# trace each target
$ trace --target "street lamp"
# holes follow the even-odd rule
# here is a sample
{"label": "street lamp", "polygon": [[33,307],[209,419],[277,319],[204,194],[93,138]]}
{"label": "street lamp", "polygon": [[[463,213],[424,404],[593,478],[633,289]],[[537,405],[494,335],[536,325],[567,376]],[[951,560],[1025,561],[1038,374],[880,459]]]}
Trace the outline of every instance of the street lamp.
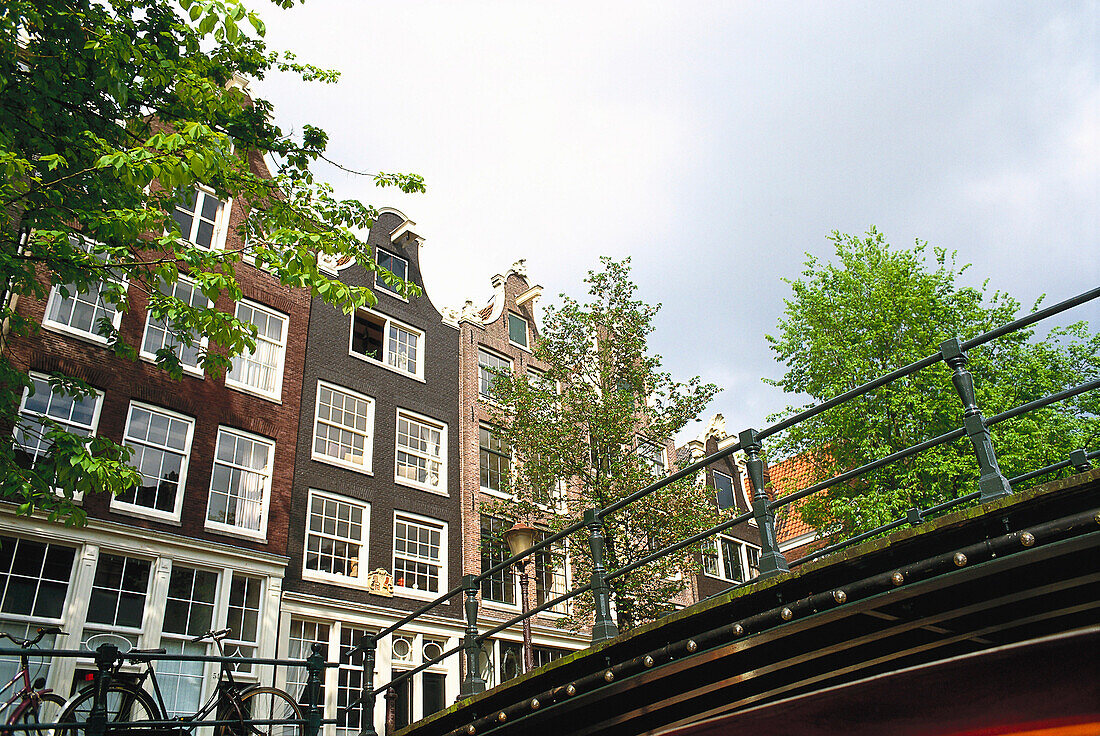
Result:
{"label": "street lamp", "polygon": [[[530,558],[526,558],[515,563],[520,570],[521,608],[524,617],[522,621],[523,641],[524,671],[529,672],[534,668],[531,629],[529,613],[528,591],[529,579],[527,567]],[[538,532],[535,528],[521,522],[517,522],[502,535],[509,548],[513,557],[519,556],[531,549]]]}

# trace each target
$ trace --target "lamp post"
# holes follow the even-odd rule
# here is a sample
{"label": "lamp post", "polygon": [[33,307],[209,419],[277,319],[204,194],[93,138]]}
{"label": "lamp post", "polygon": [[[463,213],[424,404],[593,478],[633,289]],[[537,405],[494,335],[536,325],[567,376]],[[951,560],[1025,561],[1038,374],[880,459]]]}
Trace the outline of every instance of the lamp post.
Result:
{"label": "lamp post", "polygon": [[[529,672],[534,668],[531,629],[529,614],[528,590],[529,578],[527,570],[529,559],[525,558],[515,564],[520,569],[521,609],[524,616],[522,623],[523,639],[524,671]],[[502,534],[509,548],[513,557],[520,555],[526,552],[533,546],[535,537],[538,532],[535,528],[517,521],[514,525]]]}

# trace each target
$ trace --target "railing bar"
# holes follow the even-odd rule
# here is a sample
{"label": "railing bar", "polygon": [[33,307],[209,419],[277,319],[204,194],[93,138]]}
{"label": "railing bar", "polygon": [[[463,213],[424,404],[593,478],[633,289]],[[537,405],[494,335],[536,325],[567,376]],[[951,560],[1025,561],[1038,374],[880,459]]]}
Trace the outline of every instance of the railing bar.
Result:
{"label": "railing bar", "polygon": [[622,576],[659,558],[677,551],[716,534],[745,522],[754,517],[752,512],[748,512],[739,516],[721,523],[707,530],[700,532],[685,540],[663,548],[647,556],[607,574],[604,579],[610,580]]}
{"label": "railing bar", "polygon": [[965,428],[961,427],[919,444],[907,448],[843,473],[835,477],[784,496],[769,502],[769,509],[773,510],[798,501],[812,494],[856,477],[864,473],[905,458],[944,443],[958,439],[965,435]]}
{"label": "railing bar", "polygon": [[991,426],[1028,412],[1089,391],[1100,387],[1100,379],[1096,379],[1064,390],[1046,397],[1029,402],[986,419],[985,426]]}
{"label": "railing bar", "polygon": [[512,566],[527,557],[550,546],[584,528],[584,521],[579,521],[536,544],[521,554],[510,557],[485,571],[475,579],[478,585],[495,574]]}
{"label": "railing bar", "polygon": [[890,531],[901,526],[908,521],[907,517],[901,517],[891,522],[846,540],[834,544],[793,561],[789,563],[789,567],[792,568],[826,555],[845,547],[859,542],[878,534]]}
{"label": "railing bar", "polygon": [[642,489],[619,500],[600,511],[600,516],[605,516],[611,514],[651,493],[707,467],[714,462],[729,456],[741,449],[740,442],[720,450],[711,455],[693,463],[670,475],[658,480]]}
{"label": "railing bar", "polygon": [[463,587],[458,587],[422,606],[378,633],[374,634],[375,638],[379,638],[392,633],[421,615],[427,612],[458,594],[463,592]]}
{"label": "railing bar", "polygon": [[978,346],[1009,333],[1025,327],[1096,298],[1100,296],[1100,286],[1051,306],[1032,313],[1000,327],[989,331],[962,343],[963,351]]}
{"label": "railing bar", "polygon": [[981,491],[975,491],[968,494],[941,503],[921,512],[922,517],[936,513],[975,499],[980,498]]}
{"label": "railing bar", "polygon": [[[267,666],[285,666],[306,667],[306,660],[282,659],[249,658],[203,655],[191,655],[167,653],[162,654],[145,652],[130,653],[119,651],[119,660],[144,661],[163,660],[172,661],[215,662],[233,664],[253,664]],[[73,658],[92,658],[97,653],[93,650],[22,649],[0,649],[0,656],[17,656],[26,654],[32,659],[44,657]],[[326,662],[324,666],[330,668],[340,666],[336,663]]]}
{"label": "railing bar", "polygon": [[1015,485],[1032,479],[1067,467],[1072,463],[1067,459],[1027,473],[1022,474],[1012,478],[1008,481],[1010,485]]}
{"label": "railing bar", "polygon": [[520,622],[526,617],[531,617],[558,604],[576,596],[591,590],[591,582],[581,587],[570,591],[555,599],[544,603],[529,611],[527,615],[521,614],[497,626],[478,635],[478,640],[482,642],[493,635],[502,631]]}

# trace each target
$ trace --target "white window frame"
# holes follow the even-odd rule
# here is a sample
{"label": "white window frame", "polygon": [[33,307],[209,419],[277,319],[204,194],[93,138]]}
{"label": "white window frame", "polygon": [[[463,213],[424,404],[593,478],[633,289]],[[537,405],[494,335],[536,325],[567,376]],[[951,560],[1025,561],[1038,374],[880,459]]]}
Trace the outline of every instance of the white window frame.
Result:
{"label": "white window frame", "polygon": [[[379,248],[375,250],[375,263],[381,267],[379,256],[384,253],[392,258],[405,263],[405,276],[398,276],[408,282],[409,266],[409,260],[389,250]],[[382,290],[389,295],[402,301],[408,302],[407,298],[400,294],[392,287],[385,283],[376,272],[375,275],[375,287]]]}
{"label": "white window frame", "polygon": [[[382,313],[365,308],[360,308],[352,316],[349,334],[348,353],[353,357],[384,368],[400,375],[412,378],[421,382],[425,382],[424,375],[426,339],[426,333],[422,330]],[[360,314],[367,314],[384,321],[381,359],[377,359],[362,353],[356,352],[353,348],[355,319]],[[391,334],[394,326],[417,335],[417,353],[414,372],[410,372],[389,363]]]}
{"label": "white window frame", "polygon": [[[130,401],[123,436],[123,444],[127,443],[135,408],[166,416],[184,423],[188,426],[182,453],[183,457],[173,512],[166,512],[133,503],[122,501],[112,495],[110,503],[110,510],[148,518],[178,522],[181,517],[182,503],[185,490],[196,419],[159,406],[137,401]],[[151,444],[146,445],[156,449],[172,449]]]}
{"label": "white window frame", "polygon": [[643,452],[644,448],[652,449],[656,448],[660,456],[661,470],[660,474],[656,474],[656,478],[662,478],[668,475],[669,471],[668,454],[667,449],[664,445],[644,437],[639,436],[636,441],[635,453],[645,467],[650,470],[654,470],[653,463],[658,461]]}
{"label": "white window frame", "polygon": [[482,345],[478,345],[478,400],[500,405],[498,401],[482,392],[482,371],[491,370],[482,366],[481,359],[481,353],[492,356],[506,363],[508,371],[514,372],[514,361],[510,358]]}
{"label": "white window frame", "polygon": [[[373,475],[373,446],[374,436],[375,402],[373,398],[334,383],[318,380],[315,404],[314,424],[311,439],[311,459],[330,464],[368,475]],[[350,429],[345,425],[320,418],[321,394],[322,387],[341,393],[366,402],[366,424],[363,463],[361,464],[316,452],[317,426],[323,423],[353,433],[359,434],[358,430]]]}
{"label": "white window frame", "polygon": [[[96,435],[105,394],[101,391],[96,390],[93,396],[88,396],[85,400],[94,398],[95,403],[89,425],[83,425],[69,421],[60,420],[54,417],[27,409],[27,401],[30,397],[30,389],[25,387],[23,391],[18,413],[22,417],[47,417],[70,430],[88,430],[87,436],[92,437]],[[36,380],[44,382],[52,398],[53,394],[48,375],[33,371],[28,374],[32,381]],[[73,493],[73,500],[79,502],[82,498],[82,493]],[[18,423],[13,429],[13,435],[18,431],[19,427]],[[16,444],[23,446],[16,439]]]}
{"label": "white window frame", "polygon": [[[522,350],[527,352],[531,352],[530,344],[531,340],[531,336],[530,325],[527,319],[513,312],[506,311],[506,326],[509,344]],[[518,320],[524,324],[525,343],[518,343],[512,340],[511,329],[511,324],[513,319]]]}
{"label": "white window frame", "polygon": [[[369,502],[311,488],[308,493],[302,559],[302,575],[303,579],[362,589],[368,588],[368,559],[370,531],[370,516],[371,506]],[[312,534],[318,535],[325,539],[333,539],[346,542],[352,542],[359,545],[358,577],[354,577],[307,568],[309,538]],[[359,507],[362,511],[362,537],[357,541],[322,532],[312,532],[310,527],[313,504],[315,497],[354,507]]]}
{"label": "white window frame", "polygon": [[[242,430],[225,426],[219,426],[216,437],[214,457],[212,463],[211,477],[204,523],[207,530],[230,535],[265,541],[269,512],[275,453],[276,449],[274,440]],[[259,525],[259,530],[254,530],[210,519],[210,495],[214,490],[215,467],[220,463],[226,464],[218,458],[218,450],[223,434],[232,434],[251,441],[267,445],[269,449],[265,480],[262,494]],[[246,472],[257,472],[245,467]]]}
{"label": "white window frame", "polygon": [[[394,468],[394,477],[395,483],[442,496],[449,496],[448,487],[448,428],[446,423],[438,420],[397,406],[394,437],[395,441]],[[397,429],[402,418],[418,423],[427,425],[440,431],[440,457],[435,458],[418,450],[402,447],[400,443],[400,433]],[[398,456],[399,452],[405,452],[440,464],[439,483],[437,487],[433,487],[429,484],[423,484],[411,479],[401,476],[398,471]]]}
{"label": "white window frame", "polygon": [[[408,512],[395,510],[391,535],[393,542],[391,553],[391,568],[394,572],[394,587],[395,593],[403,597],[424,600],[433,600],[449,588],[448,567],[448,524],[444,521]],[[398,556],[396,550],[396,528],[399,520],[423,527],[433,527],[440,532],[440,557],[438,563],[438,591],[421,590],[398,584],[396,560]]]}
{"label": "white window frame", "polygon": [[[76,575],[81,562],[80,555],[81,549],[69,542],[18,535],[11,528],[6,528],[0,536],[7,541],[15,541],[12,550],[4,550],[3,573],[9,578],[13,576],[12,569],[14,562],[14,550],[19,544],[28,543],[44,546],[43,563],[34,579],[36,582],[34,598],[30,603],[31,613],[25,614],[6,612],[0,615],[0,625],[7,623],[55,623],[60,624],[64,619],[75,587]],[[54,617],[34,614],[34,604],[38,602],[43,582],[57,583],[61,581],[41,576],[45,558],[49,553],[50,547],[70,549],[74,551],[68,578],[65,582],[65,592],[62,598],[61,615]],[[3,603],[8,591],[4,589],[4,597],[0,597],[0,603]],[[30,578],[23,574],[15,577]],[[9,556],[8,551],[13,552]]]}
{"label": "white window frame", "polygon": [[[490,486],[480,485],[481,469],[481,454],[483,450],[480,439],[482,429],[486,429],[489,433],[491,437],[500,431],[501,428],[488,422],[479,422],[479,488],[481,492],[502,499],[513,499],[514,495],[498,489],[494,489]],[[508,446],[507,463],[507,476],[509,483],[512,479],[514,470],[513,457],[510,446]],[[484,449],[490,454],[499,457],[503,455],[499,452],[494,450]]]}
{"label": "white window frame", "polygon": [[[156,354],[145,350],[146,337],[154,320],[151,311],[147,310],[145,322],[142,333],[139,354],[139,358],[155,364],[157,358]],[[169,345],[168,341],[172,336],[170,332],[170,327],[166,319],[158,329],[163,329],[166,333],[166,341],[161,347],[169,346],[174,348],[179,359],[181,351],[182,343]],[[191,366],[181,360],[181,365],[183,372],[204,379],[205,373],[200,365]],[[208,339],[206,335],[200,335],[195,343],[201,351],[205,351],[208,346]],[[197,283],[190,278],[180,275],[177,281],[187,284],[199,293]],[[203,295],[208,307],[212,306],[210,301]],[[173,291],[176,284],[172,283]]]}
{"label": "white window frame", "polygon": [[243,381],[231,377],[237,361],[255,355],[255,351],[247,355],[243,353],[233,358],[234,365],[225,373],[225,385],[230,388],[281,403],[281,397],[290,319],[289,315],[262,304],[246,299],[241,299],[236,305],[234,315],[240,320],[239,312],[240,307],[244,305],[255,311],[263,312],[269,316],[283,320],[282,338],[280,342],[273,341],[261,335],[257,335],[257,348],[263,343],[273,345],[278,352],[278,359],[275,368],[275,384],[273,390],[266,391]]}
{"label": "white window frame", "polygon": [[[196,209],[193,213],[193,218],[190,233],[182,233],[182,227],[179,240],[202,251],[209,251],[224,250],[233,202],[232,198],[222,201],[211,188],[201,184],[196,184],[194,188],[196,193]],[[200,219],[198,215],[201,211],[201,200],[208,196],[213,197],[219,201],[220,205],[214,221],[210,247],[206,248],[191,239],[196,233]],[[174,218],[174,214],[178,206],[174,205],[169,217],[178,225]]]}
{"label": "white window frame", "polygon": [[[756,549],[759,554],[761,548],[749,542],[719,533],[707,541],[713,543],[716,554],[717,575],[707,572],[704,565],[703,574],[707,577],[737,584],[745,583],[757,577],[749,565],[748,548]],[[732,543],[737,549],[739,566],[745,576],[744,580],[733,580],[725,575],[725,556],[724,547],[721,543],[722,539]]]}
{"label": "white window frame", "polygon": [[[56,283],[51,289],[43,317],[43,327],[50,330],[63,333],[102,345],[108,345],[108,339],[95,331],[95,320],[88,331],[73,327],[69,324],[52,319],[50,315],[59,301],[65,299],[74,299],[78,296],[92,292],[78,290],[71,284],[61,285]],[[111,322],[115,330],[119,330],[124,311],[123,305],[112,304],[108,307],[114,311]],[[75,236],[70,236],[70,241],[74,247],[88,251],[95,243]],[[106,279],[122,286],[125,292],[128,288],[128,280],[124,277],[111,277]],[[96,285],[95,290],[97,303],[102,300],[101,287]],[[62,296],[60,291],[63,285],[71,294],[67,297]],[[104,308],[108,308],[107,302],[103,300]]]}

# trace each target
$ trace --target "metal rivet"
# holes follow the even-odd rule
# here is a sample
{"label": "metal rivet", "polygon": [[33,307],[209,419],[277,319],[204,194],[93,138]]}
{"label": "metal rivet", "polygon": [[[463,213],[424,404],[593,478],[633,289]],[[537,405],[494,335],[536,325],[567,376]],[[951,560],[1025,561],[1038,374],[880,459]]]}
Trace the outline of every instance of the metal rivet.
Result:
{"label": "metal rivet", "polygon": [[612,682],[614,679],[614,673],[610,670],[606,670],[602,678],[607,682]]}
{"label": "metal rivet", "polygon": [[1100,513],[1098,513],[1093,517],[1094,521],[1098,524],[1100,524]]}
{"label": "metal rivet", "polygon": [[786,621],[790,621],[793,617],[793,612],[789,607],[784,607],[781,612],[781,617]]}
{"label": "metal rivet", "polygon": [[576,687],[572,684],[566,685],[565,691],[568,696],[573,696],[576,692]]}
{"label": "metal rivet", "polygon": [[693,640],[689,640],[686,644],[686,648],[689,653],[693,653],[697,651],[698,647],[697,643]]}
{"label": "metal rivet", "polygon": [[740,624],[735,624],[733,628],[733,632],[735,636],[741,636],[744,632],[744,627]]}
{"label": "metal rivet", "polygon": [[532,710],[537,710],[540,706],[541,705],[539,700],[537,699],[532,699],[530,703],[530,706]]}
{"label": "metal rivet", "polygon": [[650,655],[646,655],[643,659],[643,664],[647,669],[653,666],[655,662],[654,658]]}
{"label": "metal rivet", "polygon": [[896,586],[903,584],[905,580],[904,575],[900,571],[892,573],[891,579],[892,583]]}
{"label": "metal rivet", "polygon": [[958,551],[953,557],[954,564],[958,567],[962,567],[966,565],[968,561],[966,555]]}
{"label": "metal rivet", "polygon": [[1020,537],[1021,544],[1025,547],[1030,547],[1035,544],[1036,538],[1032,533],[1028,532],[1023,532]]}
{"label": "metal rivet", "polygon": [[497,719],[498,721],[503,723],[507,720],[507,716],[505,712],[503,711],[502,711],[498,713]]}
{"label": "metal rivet", "polygon": [[847,595],[845,591],[841,590],[835,590],[833,593],[833,597],[835,601],[839,604],[845,603],[847,599]]}
{"label": "metal rivet", "polygon": [[469,736],[473,736],[476,732],[476,727],[472,724],[468,724],[465,729],[465,733],[469,735]]}

